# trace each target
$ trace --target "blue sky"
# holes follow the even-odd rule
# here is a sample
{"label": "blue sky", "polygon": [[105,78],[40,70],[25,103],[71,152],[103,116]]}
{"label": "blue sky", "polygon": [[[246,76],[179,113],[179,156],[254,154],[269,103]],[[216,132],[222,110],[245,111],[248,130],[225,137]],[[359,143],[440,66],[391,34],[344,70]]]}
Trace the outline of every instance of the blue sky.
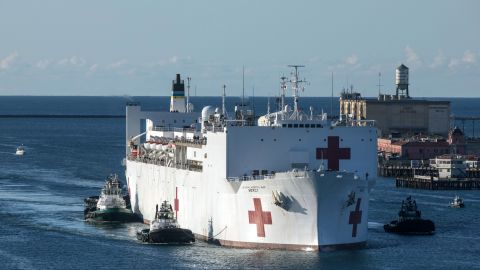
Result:
{"label": "blue sky", "polygon": [[366,96],[377,96],[378,72],[382,73],[382,92],[394,92],[394,68],[402,62],[410,67],[411,95],[416,97],[435,96],[478,97],[480,92],[480,1],[299,1],[267,0],[229,1],[225,0],[183,1],[121,1],[117,0],[47,1],[0,0],[0,95],[170,95],[171,81],[177,73],[192,77],[192,89],[197,88],[197,95],[220,95],[223,83],[227,85],[227,95],[240,95],[242,91],[242,66],[245,66],[245,88],[249,95],[254,87],[256,95],[269,96],[278,94],[280,75],[289,73],[288,64],[305,64],[302,74],[309,82],[303,96],[329,96],[333,71],[335,94],[351,84]]}

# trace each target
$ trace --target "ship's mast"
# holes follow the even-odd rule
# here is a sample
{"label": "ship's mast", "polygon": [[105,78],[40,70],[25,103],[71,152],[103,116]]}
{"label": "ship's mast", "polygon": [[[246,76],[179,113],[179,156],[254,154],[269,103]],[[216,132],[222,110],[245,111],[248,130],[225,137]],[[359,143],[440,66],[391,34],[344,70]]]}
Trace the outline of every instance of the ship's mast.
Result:
{"label": "ship's mast", "polygon": [[242,99],[241,110],[243,110],[245,93],[245,68],[243,65],[242,70]]}
{"label": "ship's mast", "polygon": [[189,113],[190,111],[189,97],[190,89],[190,85],[191,77],[187,77],[187,95],[186,104],[187,102],[186,107],[186,112]]}
{"label": "ship's mast", "polygon": [[280,110],[283,111],[285,106],[285,94],[287,87],[287,77],[285,76],[283,76],[279,79],[281,79],[281,106]]}
{"label": "ship's mast", "polygon": [[224,83],[223,88],[222,103],[222,113],[225,117],[226,115],[225,99],[226,97],[226,86]]}
{"label": "ship's mast", "polygon": [[291,117],[292,120],[298,120],[299,116],[299,111],[298,100],[299,96],[298,94],[299,90],[303,90],[304,88],[300,85],[307,82],[306,81],[305,79],[301,80],[299,79],[299,75],[298,68],[302,67],[306,67],[303,65],[288,65],[288,67],[292,67],[294,68],[294,72],[292,72],[293,77],[292,77],[290,81],[293,93],[294,103],[294,112]]}

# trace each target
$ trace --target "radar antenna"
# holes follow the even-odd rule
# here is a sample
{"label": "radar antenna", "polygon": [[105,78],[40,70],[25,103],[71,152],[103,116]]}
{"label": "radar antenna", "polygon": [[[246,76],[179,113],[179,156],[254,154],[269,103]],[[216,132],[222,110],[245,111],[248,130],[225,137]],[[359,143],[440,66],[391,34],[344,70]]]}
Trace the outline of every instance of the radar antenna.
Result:
{"label": "radar antenna", "polygon": [[295,69],[292,73],[292,77],[289,82],[291,83],[292,91],[293,91],[294,105],[294,112],[291,117],[291,119],[296,120],[298,120],[300,112],[299,111],[298,100],[299,96],[298,94],[299,90],[304,90],[304,87],[301,85],[308,82],[304,79],[299,79],[299,75],[298,68],[302,67],[306,67],[303,65],[288,65],[288,67],[291,67]]}
{"label": "radar antenna", "polygon": [[380,99],[381,92],[381,88],[383,85],[381,83],[381,74],[379,71],[378,76],[378,86],[377,84],[378,88],[378,93]]}

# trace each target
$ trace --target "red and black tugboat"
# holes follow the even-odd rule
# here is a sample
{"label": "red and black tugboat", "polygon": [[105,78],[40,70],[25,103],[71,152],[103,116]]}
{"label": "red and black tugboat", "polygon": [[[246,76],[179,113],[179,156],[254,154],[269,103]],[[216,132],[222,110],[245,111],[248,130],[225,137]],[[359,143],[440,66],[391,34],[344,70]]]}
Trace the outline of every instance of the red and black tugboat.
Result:
{"label": "red and black tugboat", "polygon": [[398,214],[399,216],[398,220],[395,220],[389,223],[384,225],[384,230],[389,233],[406,234],[420,234],[429,235],[434,234],[435,230],[435,225],[431,220],[421,219],[421,211],[418,211],[416,201],[409,196],[406,201],[402,201],[402,205],[400,210]]}

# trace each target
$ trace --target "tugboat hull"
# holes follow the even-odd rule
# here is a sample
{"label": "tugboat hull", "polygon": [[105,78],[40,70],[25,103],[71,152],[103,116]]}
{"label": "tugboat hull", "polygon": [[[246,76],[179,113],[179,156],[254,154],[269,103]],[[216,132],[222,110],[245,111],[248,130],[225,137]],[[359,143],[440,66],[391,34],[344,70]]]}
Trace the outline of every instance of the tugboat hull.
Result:
{"label": "tugboat hull", "polygon": [[87,221],[94,222],[133,222],[138,221],[138,219],[133,213],[131,210],[122,208],[109,208],[111,209],[100,210],[94,211],[87,214],[86,219]]}
{"label": "tugboat hull", "polygon": [[433,222],[429,220],[407,220],[402,222],[393,221],[389,224],[384,225],[385,232],[401,234],[414,234],[429,235],[434,234],[435,230],[435,226]]}
{"label": "tugboat hull", "polygon": [[195,238],[191,230],[178,228],[165,228],[160,230],[152,231],[149,234],[150,241],[156,243],[190,243],[195,241]]}
{"label": "tugboat hull", "polygon": [[138,239],[144,242],[157,243],[168,243],[166,244],[175,243],[190,243],[195,242],[195,238],[191,230],[178,228],[164,228],[159,230],[151,231],[149,229],[145,229],[141,231],[137,232],[137,239]]}

